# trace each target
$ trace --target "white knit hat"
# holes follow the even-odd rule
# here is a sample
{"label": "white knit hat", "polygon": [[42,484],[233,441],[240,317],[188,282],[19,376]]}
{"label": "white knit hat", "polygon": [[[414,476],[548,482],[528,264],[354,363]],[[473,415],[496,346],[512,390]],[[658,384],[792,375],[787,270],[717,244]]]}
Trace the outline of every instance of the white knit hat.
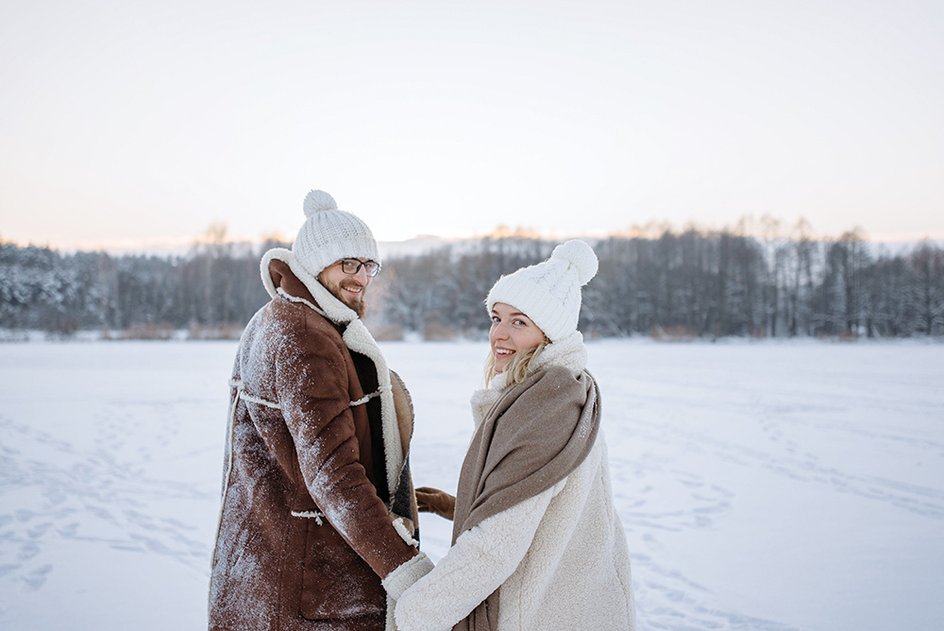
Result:
{"label": "white knit hat", "polygon": [[581,304],[581,287],[594,277],[598,269],[598,260],[591,247],[582,240],[570,240],[557,246],[547,261],[523,268],[499,279],[491,289],[485,301],[489,314],[494,304],[499,302],[509,304],[527,315],[545,334],[553,343],[576,330]]}
{"label": "white knit hat", "polygon": [[299,231],[292,247],[292,252],[296,261],[311,275],[317,277],[323,269],[340,259],[347,258],[369,259],[381,263],[376,242],[370,230],[364,222],[353,214],[338,209],[335,200],[326,192],[319,190],[310,190],[304,201],[303,208],[307,219]]}

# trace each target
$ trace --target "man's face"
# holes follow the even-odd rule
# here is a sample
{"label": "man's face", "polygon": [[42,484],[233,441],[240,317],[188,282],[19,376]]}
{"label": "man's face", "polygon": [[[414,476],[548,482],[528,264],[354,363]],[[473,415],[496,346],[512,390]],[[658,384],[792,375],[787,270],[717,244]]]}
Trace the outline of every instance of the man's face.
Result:
{"label": "man's face", "polygon": [[[344,272],[341,259],[325,268],[319,275],[317,280],[343,303],[355,311],[359,317],[363,317],[366,310],[367,304],[364,298],[364,294],[372,279],[367,273],[365,266],[361,266],[355,274],[348,274]],[[363,259],[343,259],[350,261],[368,262]]]}

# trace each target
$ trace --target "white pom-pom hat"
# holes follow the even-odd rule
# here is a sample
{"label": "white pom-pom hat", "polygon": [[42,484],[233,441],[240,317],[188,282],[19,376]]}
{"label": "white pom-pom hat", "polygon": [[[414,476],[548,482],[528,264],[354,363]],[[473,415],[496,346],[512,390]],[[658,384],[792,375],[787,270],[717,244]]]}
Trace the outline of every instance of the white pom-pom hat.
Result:
{"label": "white pom-pom hat", "polygon": [[543,262],[520,269],[499,279],[491,289],[485,302],[489,314],[495,303],[509,304],[528,316],[545,334],[553,342],[559,340],[576,331],[581,304],[581,287],[586,284],[595,276],[598,269],[598,260],[592,248],[582,240],[570,240],[555,247],[549,259]]}
{"label": "white pom-pom hat", "polygon": [[304,201],[303,208],[307,219],[300,229],[292,247],[294,257],[304,270],[316,278],[324,268],[341,259],[346,258],[370,259],[380,263],[378,248],[371,231],[363,221],[351,213],[339,210],[335,201],[331,195],[321,190],[310,190]]}

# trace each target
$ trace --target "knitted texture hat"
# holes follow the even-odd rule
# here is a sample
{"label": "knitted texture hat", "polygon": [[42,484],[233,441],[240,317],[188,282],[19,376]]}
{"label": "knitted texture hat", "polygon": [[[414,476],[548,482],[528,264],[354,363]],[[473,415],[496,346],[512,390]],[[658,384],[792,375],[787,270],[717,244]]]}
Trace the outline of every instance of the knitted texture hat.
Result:
{"label": "knitted texture hat", "polygon": [[353,214],[338,209],[335,200],[326,192],[319,190],[310,190],[304,201],[303,208],[307,219],[299,231],[292,247],[294,257],[304,270],[316,277],[324,269],[340,259],[347,258],[369,259],[380,262],[377,244],[370,230],[364,222]]}
{"label": "knitted texture hat", "polygon": [[485,302],[490,314],[494,304],[499,302],[509,304],[527,315],[545,334],[553,343],[576,330],[581,304],[581,287],[594,277],[598,269],[598,260],[591,247],[582,240],[570,240],[555,247],[549,259],[543,262],[520,269],[511,274],[501,277],[490,290]]}

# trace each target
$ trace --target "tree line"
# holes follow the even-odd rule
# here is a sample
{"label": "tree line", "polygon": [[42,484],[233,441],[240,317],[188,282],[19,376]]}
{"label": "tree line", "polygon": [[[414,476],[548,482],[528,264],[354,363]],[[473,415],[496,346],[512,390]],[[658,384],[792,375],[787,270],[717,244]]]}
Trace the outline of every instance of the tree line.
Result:
{"label": "tree line", "polygon": [[69,335],[81,330],[129,331],[133,337],[167,337],[175,328],[204,332],[216,331],[218,336],[232,336],[233,327],[241,327],[268,297],[259,280],[258,253],[251,247],[219,243],[196,246],[185,256],[114,255],[103,252],[61,253],[48,248],[2,243],[0,247],[0,328],[19,330],[31,329]]}
{"label": "tree line", "polygon": [[[766,337],[827,336],[852,337],[944,336],[944,249],[928,240],[893,253],[870,245],[857,230],[833,239],[815,239],[804,222],[787,237],[772,230],[756,235],[737,228],[719,231],[662,229],[659,233],[609,237],[591,242],[601,263],[598,274],[584,290],[580,329],[592,336],[652,335],[671,338],[741,336]],[[268,297],[260,283],[258,262],[265,249],[283,244],[271,242],[256,246],[218,241],[194,246],[187,254],[174,256],[112,255],[102,252],[62,253],[46,248],[0,243],[0,329],[35,329],[68,335],[80,330],[129,331],[138,336],[161,336],[172,330],[188,329],[196,336],[234,336]],[[418,254],[389,257],[371,289],[368,322],[380,337],[395,338],[413,330],[428,339],[484,334],[489,324],[481,301],[500,275],[547,258],[557,241],[511,236],[455,242]]]}

